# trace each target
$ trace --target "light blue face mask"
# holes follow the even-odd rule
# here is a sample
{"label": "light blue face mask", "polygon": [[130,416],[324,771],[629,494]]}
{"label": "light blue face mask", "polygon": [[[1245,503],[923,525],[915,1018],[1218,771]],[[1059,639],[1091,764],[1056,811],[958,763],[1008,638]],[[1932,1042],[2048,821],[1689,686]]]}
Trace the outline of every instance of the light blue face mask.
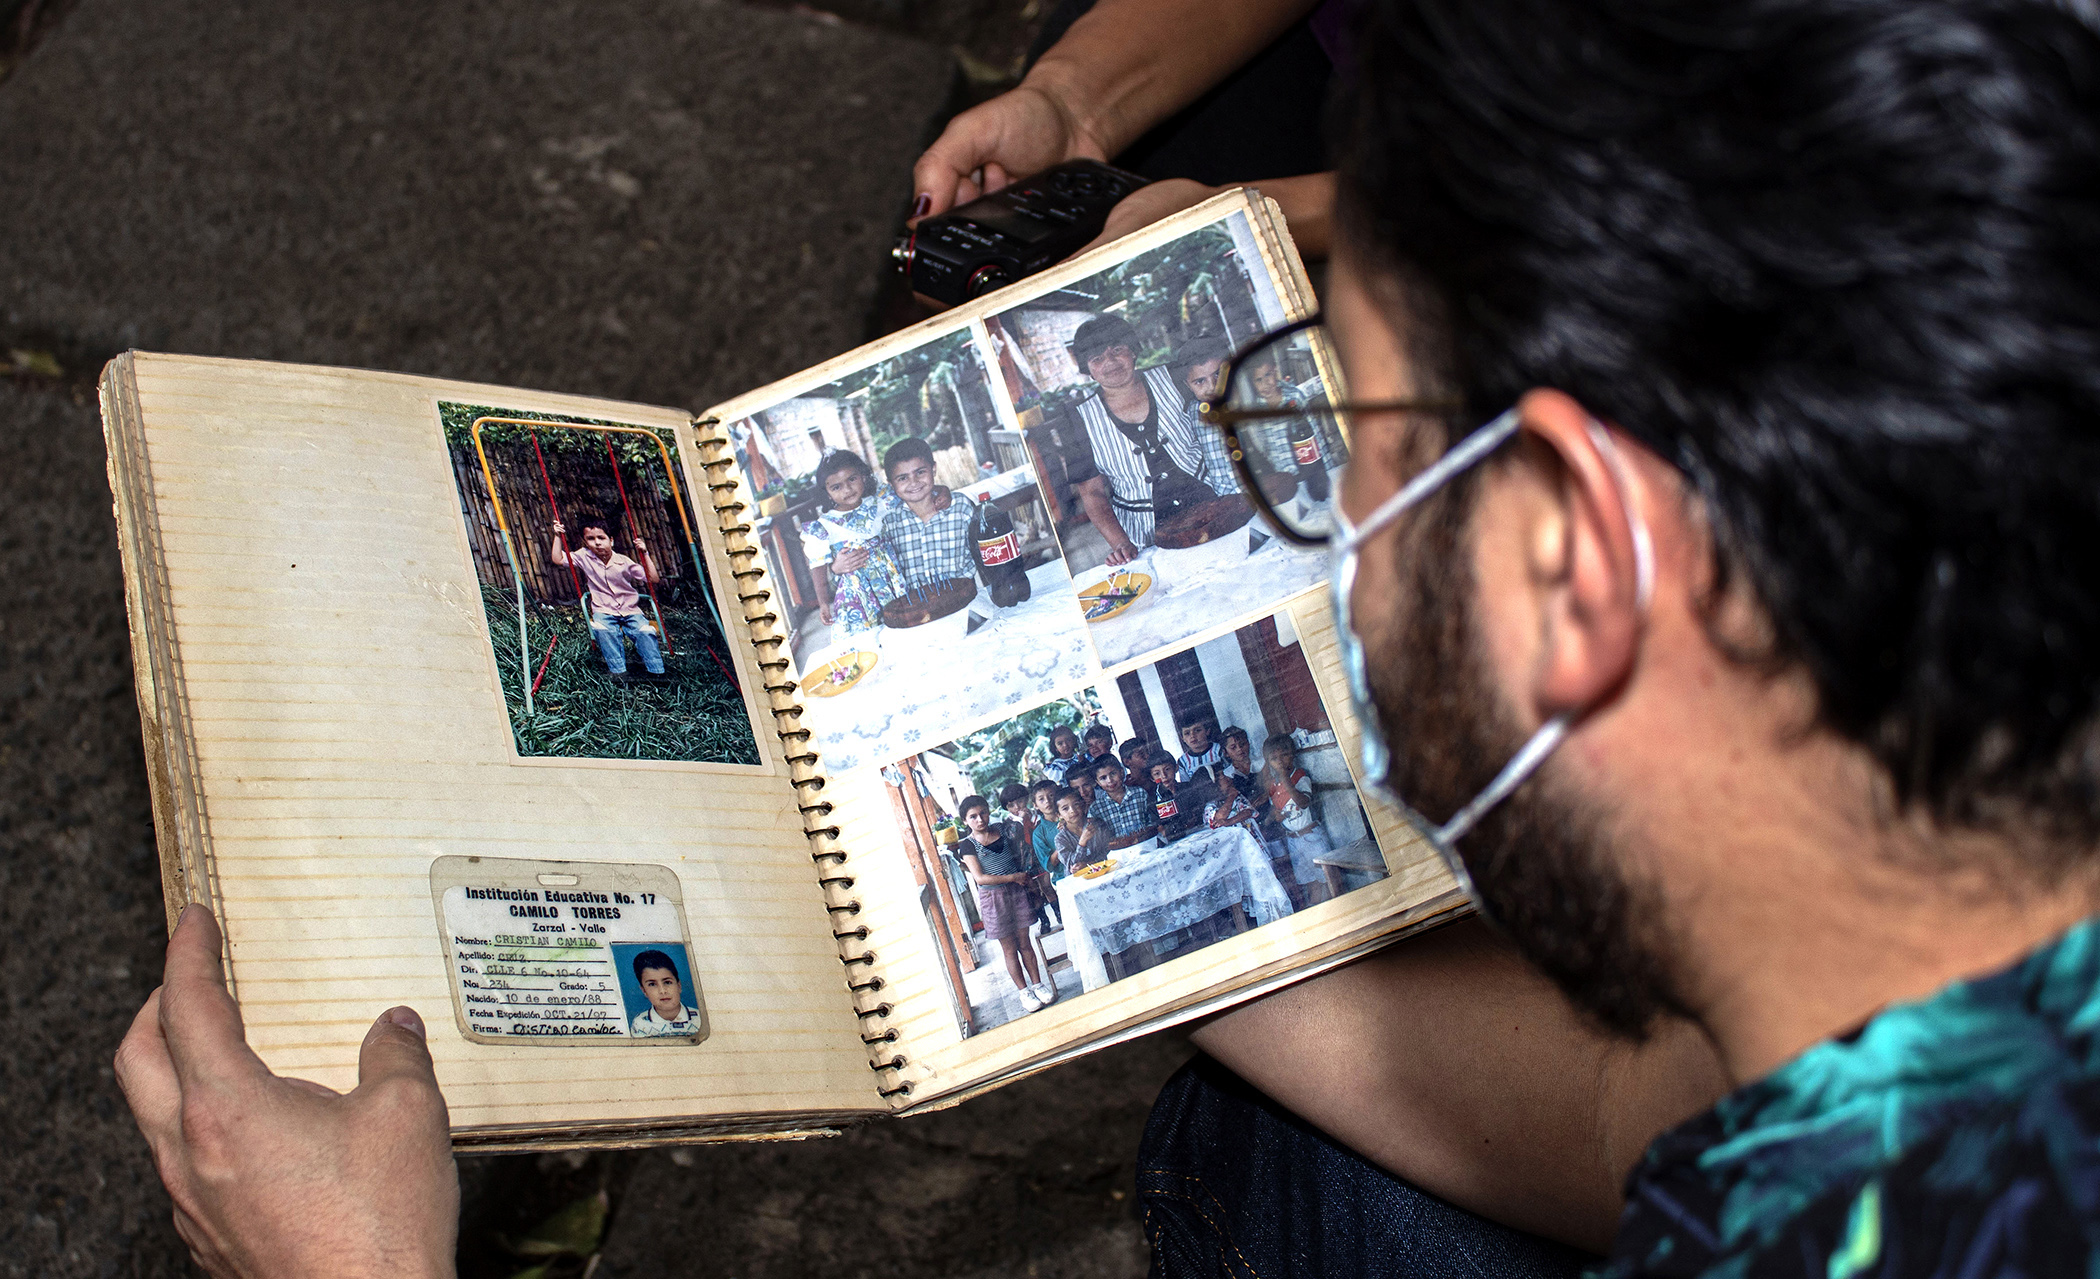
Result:
{"label": "light blue face mask", "polygon": [[[1565,739],[1578,713],[1566,711],[1544,722],[1483,790],[1440,825],[1427,820],[1390,786],[1390,747],[1368,684],[1365,648],[1352,623],[1351,598],[1362,545],[1468,468],[1488,456],[1516,433],[1521,419],[1513,407],[1470,434],[1375,509],[1359,527],[1349,520],[1338,501],[1332,507],[1337,529],[1329,543],[1331,600],[1354,708],[1362,732],[1361,779],[1374,794],[1401,809],[1428,838],[1476,908],[1485,910],[1455,843],[1528,778]],[[1645,522],[1633,512],[1623,463],[1608,433],[1592,422],[1589,432],[1611,471],[1629,518],[1636,564],[1637,607],[1645,614],[1652,591],[1654,554]]]}

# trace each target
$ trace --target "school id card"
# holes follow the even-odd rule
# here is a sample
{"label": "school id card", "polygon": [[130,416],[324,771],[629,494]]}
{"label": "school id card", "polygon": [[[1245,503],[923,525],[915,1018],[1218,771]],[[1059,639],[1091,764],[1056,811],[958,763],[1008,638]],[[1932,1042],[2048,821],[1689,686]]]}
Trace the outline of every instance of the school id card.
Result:
{"label": "school id card", "polygon": [[708,1034],[704,1002],[690,960],[689,936],[677,877],[665,866],[447,856],[433,862],[430,885],[446,953],[458,1027],[472,1042],[513,1044],[699,1044]]}

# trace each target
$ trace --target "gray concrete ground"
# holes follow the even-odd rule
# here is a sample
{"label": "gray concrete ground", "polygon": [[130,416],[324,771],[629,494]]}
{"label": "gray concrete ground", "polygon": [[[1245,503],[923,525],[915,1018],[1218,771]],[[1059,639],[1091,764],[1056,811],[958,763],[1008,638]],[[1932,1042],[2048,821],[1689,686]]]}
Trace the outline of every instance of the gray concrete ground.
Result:
{"label": "gray concrete ground", "polygon": [[[955,58],[932,42],[801,10],[704,0],[634,0],[630,3],[353,0],[83,0],[0,88],[0,373],[0,495],[0,913],[0,1275],[165,1276],[188,1268],[161,1191],[111,1078],[108,1055],[158,976],[161,916],[92,380],[99,361],[124,346],[388,368],[698,407],[839,352],[867,336],[887,237],[908,195],[907,165],[954,90]],[[1132,1156],[1146,1104],[1186,1049],[1158,1038],[1089,1059],[939,1115],[864,1129],[834,1141],[585,1158],[469,1160],[465,1273],[510,1274],[493,1238],[600,1184],[615,1192],[615,1216],[599,1275],[1132,1275],[1144,1264],[1130,1193]],[[978,16],[912,14],[921,33],[1016,27]]]}

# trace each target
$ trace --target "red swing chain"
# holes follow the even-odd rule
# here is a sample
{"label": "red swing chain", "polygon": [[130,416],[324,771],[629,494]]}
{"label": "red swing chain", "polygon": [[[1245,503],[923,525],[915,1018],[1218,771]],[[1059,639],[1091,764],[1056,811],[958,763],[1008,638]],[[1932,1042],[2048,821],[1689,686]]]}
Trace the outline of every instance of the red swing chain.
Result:
{"label": "red swing chain", "polygon": [[[601,440],[606,450],[619,493],[631,541],[639,538],[641,529],[629,503],[619,465],[608,436],[601,435]],[[644,587],[648,593],[662,640],[665,656],[674,656],[674,649],[668,627],[664,624],[660,607],[645,565]]]}
{"label": "red swing chain", "polygon": [[[549,472],[535,431],[528,427],[528,433],[543,480],[553,521],[558,524],[563,523],[559,511]],[[574,564],[565,531],[559,535],[567,564],[577,593],[580,609],[584,615],[583,620],[588,628],[590,620],[588,607],[581,578]],[[532,692],[537,694],[559,638],[558,632],[551,640],[533,681]]]}

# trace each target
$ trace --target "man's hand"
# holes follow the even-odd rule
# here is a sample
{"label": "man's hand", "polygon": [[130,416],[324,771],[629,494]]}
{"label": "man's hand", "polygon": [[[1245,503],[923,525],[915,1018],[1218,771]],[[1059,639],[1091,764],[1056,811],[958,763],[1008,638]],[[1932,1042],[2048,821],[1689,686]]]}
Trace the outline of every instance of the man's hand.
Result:
{"label": "man's hand", "polygon": [[1227,189],[1176,178],[1159,180],[1140,188],[1115,205],[1108,215],[1102,233],[1077,252],[1083,253],[1123,237],[1184,210],[1195,206]]}
{"label": "man's hand", "polygon": [[632,543],[638,556],[646,556],[648,553],[648,548],[646,543],[641,537],[636,537]]}
{"label": "man's hand", "polygon": [[378,1018],[361,1046],[358,1088],[344,1096],[313,1082],[275,1077],[245,1042],[240,1015],[220,972],[221,935],[210,911],[193,905],[186,909],[168,947],[163,985],[149,997],[115,1056],[116,1073],[173,1201],[175,1226],[198,1264],[215,1276],[278,1279],[309,1276],[448,1276],[454,1273],[459,1194],[444,1101],[438,1089],[420,1018],[407,1007],[392,1008]]}
{"label": "man's hand", "polygon": [[562,536],[565,532],[565,525],[558,519],[552,523],[552,531],[557,536]]}
{"label": "man's hand", "polygon": [[1109,552],[1105,564],[1112,567],[1129,563],[1139,555],[1139,550],[1132,541],[1125,537],[1120,539],[1111,539]]}

